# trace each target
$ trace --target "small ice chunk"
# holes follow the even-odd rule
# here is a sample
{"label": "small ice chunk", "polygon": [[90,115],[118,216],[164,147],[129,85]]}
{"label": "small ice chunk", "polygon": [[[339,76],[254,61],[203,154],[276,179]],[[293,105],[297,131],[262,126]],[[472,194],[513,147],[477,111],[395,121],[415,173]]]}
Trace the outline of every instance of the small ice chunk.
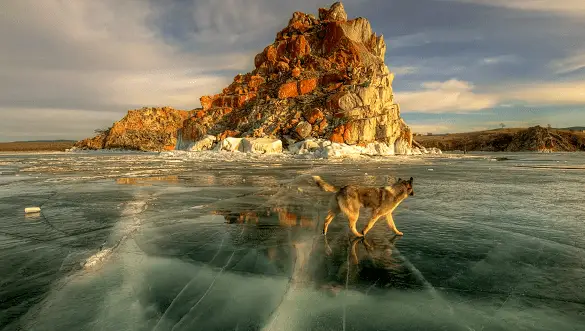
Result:
{"label": "small ice chunk", "polygon": [[42,210],[41,209],[40,207],[26,207],[28,208],[24,208],[26,209],[24,210],[26,214],[33,213],[38,213]]}

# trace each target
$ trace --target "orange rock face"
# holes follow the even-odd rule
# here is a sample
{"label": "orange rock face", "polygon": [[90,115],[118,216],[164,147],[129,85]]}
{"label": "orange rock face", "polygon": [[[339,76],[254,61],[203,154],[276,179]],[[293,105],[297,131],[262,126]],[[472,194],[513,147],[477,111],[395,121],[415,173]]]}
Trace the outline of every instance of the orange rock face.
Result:
{"label": "orange rock face", "polygon": [[240,132],[232,130],[227,130],[218,135],[218,137],[220,140],[223,139],[230,137],[236,137]]}
{"label": "orange rock face", "polygon": [[300,77],[301,73],[301,69],[299,67],[295,67],[291,72],[292,77],[296,78]]}
{"label": "orange rock face", "polygon": [[311,124],[315,124],[315,123],[324,119],[324,114],[320,108],[314,108],[305,115],[305,119]]}
{"label": "orange rock face", "polygon": [[299,82],[299,87],[300,93],[301,95],[310,93],[311,92],[317,87],[317,78],[310,78],[312,79],[303,80]]}
{"label": "orange rock face", "polygon": [[344,143],[344,139],[342,135],[338,133],[335,133],[331,134],[330,138],[329,138],[331,142],[338,143]]}
{"label": "orange rock face", "polygon": [[311,48],[306,38],[302,35],[295,35],[288,44],[288,50],[291,56],[290,59],[300,58],[298,59],[302,58],[311,53]]}
{"label": "orange rock face", "polygon": [[298,96],[297,86],[297,82],[290,82],[282,85],[281,86],[278,91],[278,98],[283,99],[290,98]]}
{"label": "orange rock face", "polygon": [[107,132],[92,138],[87,138],[83,140],[77,142],[74,146],[78,148],[92,150],[97,150],[102,149],[104,148],[105,142],[107,136]]}
{"label": "orange rock face", "polygon": [[103,134],[88,141],[78,143],[79,148],[95,149],[97,140],[104,141],[101,148],[114,149],[141,150],[146,151],[162,151],[171,147],[173,150],[177,142],[177,131],[183,126],[183,122],[193,113],[182,110],[178,110],[168,107],[156,108],[145,108],[127,111],[129,112],[122,120],[115,122],[111,128]]}

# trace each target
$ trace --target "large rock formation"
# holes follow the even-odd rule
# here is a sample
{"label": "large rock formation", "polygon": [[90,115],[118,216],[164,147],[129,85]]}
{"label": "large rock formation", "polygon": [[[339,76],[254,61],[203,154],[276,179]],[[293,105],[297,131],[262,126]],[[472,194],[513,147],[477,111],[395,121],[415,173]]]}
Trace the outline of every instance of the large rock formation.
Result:
{"label": "large rock formation", "polygon": [[[319,18],[296,11],[286,27],[276,35],[276,40],[254,58],[255,69],[250,73],[237,75],[231,84],[218,94],[200,97],[202,107],[193,111],[191,116],[183,122],[178,133],[178,149],[198,148],[197,142],[211,135],[220,141],[228,137],[243,138],[271,138],[282,139],[286,145],[309,138],[326,139],[334,143],[365,146],[369,143],[380,142],[397,146],[396,150],[406,150],[412,146],[412,135],[410,129],[401,118],[398,104],[394,100],[392,85],[394,77],[384,62],[386,46],[382,37],[373,33],[369,21],[363,18],[347,20],[347,15],[341,3],[335,3],[328,9],[319,8]],[[112,128],[105,138],[96,137],[80,145],[93,148],[105,140],[104,148],[118,147],[144,149],[170,148],[176,121],[164,119],[157,124],[167,123],[164,132],[164,142],[161,142],[160,126],[150,128],[158,133],[152,137],[156,142],[147,142],[149,129],[146,125],[140,132],[140,139],[133,141],[127,131],[122,134]]]}
{"label": "large rock formation", "polygon": [[75,148],[88,149],[120,149],[150,151],[154,151],[173,150],[177,143],[177,132],[182,126],[184,121],[190,117],[191,112],[182,110],[178,110],[168,107],[160,108],[145,108],[128,111],[127,115],[119,121],[114,123],[112,127],[104,131],[97,136],[92,138],[88,138],[75,144]]}
{"label": "large rock formation", "polygon": [[197,141],[207,134],[215,135],[220,139],[227,137],[271,137],[280,138],[287,135],[299,141],[308,137],[329,139],[333,142],[364,145],[376,141],[394,144],[398,139],[400,146],[412,146],[412,136],[409,128],[400,117],[399,106],[395,103],[392,88],[393,75],[384,63],[386,47],[383,37],[371,32],[370,22],[363,18],[348,20],[342,4],[337,2],[329,9],[319,9],[319,18],[295,11],[287,27],[277,33],[276,40],[255,57],[255,68],[251,73],[236,76],[233,82],[219,94],[200,97],[202,107],[195,115],[185,122],[181,132],[183,142]]}

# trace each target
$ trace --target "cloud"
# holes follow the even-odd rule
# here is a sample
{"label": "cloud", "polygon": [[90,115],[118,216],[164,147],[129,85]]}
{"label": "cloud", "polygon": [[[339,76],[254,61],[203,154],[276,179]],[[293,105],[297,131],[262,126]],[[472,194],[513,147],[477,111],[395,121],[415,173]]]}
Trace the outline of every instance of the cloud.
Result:
{"label": "cloud", "polygon": [[555,73],[560,74],[568,74],[576,72],[585,69],[585,50],[581,50],[570,56],[562,59],[558,59],[551,62],[549,66],[553,69]]}
{"label": "cloud", "polygon": [[396,93],[396,100],[401,106],[403,112],[451,113],[462,113],[481,110],[495,106],[499,102],[497,98],[491,95],[478,93],[474,92],[474,86],[469,82],[453,79],[443,82],[426,82],[421,85],[422,91],[416,91]]}
{"label": "cloud", "polygon": [[419,68],[412,66],[398,66],[396,67],[392,67],[391,70],[395,75],[400,76],[404,76],[416,73],[417,71],[418,73]]}
{"label": "cloud", "polygon": [[526,105],[544,106],[557,105],[585,105],[585,81],[571,81],[569,82],[539,83],[531,84],[519,84],[493,88],[491,90],[498,94],[499,100],[514,101],[521,101]]}
{"label": "cloud", "polygon": [[[487,86],[477,88],[470,82],[454,79],[442,82],[436,81],[423,83],[420,90],[404,92],[396,92],[396,100],[401,106],[402,112],[434,113],[468,113],[497,107],[510,108],[517,106],[558,106],[585,105],[585,80],[579,81],[544,83],[510,83]],[[483,92],[475,92],[479,89]]]}
{"label": "cloud", "polygon": [[468,3],[479,4],[489,6],[503,7],[528,11],[550,12],[570,16],[585,16],[585,3],[581,0],[445,0],[448,1],[454,1]]}
{"label": "cloud", "polygon": [[415,133],[426,135],[428,133],[437,133],[454,132],[453,130],[453,126],[436,124],[419,124],[413,123],[415,124],[408,124],[414,134]]}
{"label": "cloud", "polygon": [[514,55],[500,55],[502,56],[487,57],[480,60],[479,63],[482,65],[495,65],[505,63],[514,63],[519,61],[518,57]]}
{"label": "cloud", "polygon": [[[209,46],[187,51],[163,38],[151,21],[165,10],[164,6],[152,6],[144,1],[69,1],[47,0],[41,2],[22,0],[7,4],[0,15],[0,37],[3,47],[0,57],[0,115],[4,124],[11,119],[17,123],[1,128],[0,140],[29,135],[37,135],[42,131],[48,136],[79,139],[92,134],[91,123],[113,122],[120,119],[127,109],[148,106],[167,105],[183,109],[198,108],[200,96],[220,92],[238,71],[245,72],[252,68],[254,52],[239,47],[227,52],[214,52]],[[228,24],[217,11],[210,16],[221,18],[216,22]],[[210,23],[199,30],[200,34],[207,35]],[[192,45],[199,45],[199,35],[193,34]],[[71,125],[70,129],[63,129],[63,122]],[[236,29],[244,23],[227,26]],[[13,117],[15,112],[27,117]],[[218,39],[217,44],[226,42]]]}

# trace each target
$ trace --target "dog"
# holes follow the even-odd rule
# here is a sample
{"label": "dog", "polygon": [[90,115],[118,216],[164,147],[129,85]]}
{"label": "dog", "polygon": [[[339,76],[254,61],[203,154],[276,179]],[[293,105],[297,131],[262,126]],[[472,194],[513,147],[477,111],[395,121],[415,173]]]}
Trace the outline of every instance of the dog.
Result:
{"label": "dog", "polygon": [[[394,185],[379,188],[350,185],[345,186],[340,189],[326,182],[320,176],[313,176],[312,178],[320,189],[326,192],[335,192],[336,194],[331,199],[329,212],[324,221],[323,235],[327,234],[328,227],[336,215],[342,212],[348,217],[349,222],[349,226],[354,235],[358,237],[364,237],[381,217],[385,217],[388,225],[397,235],[404,235],[396,227],[392,215],[397,206],[409,196],[414,196],[413,183],[412,177],[408,180],[399,179]],[[372,216],[364,229],[359,233],[356,228],[359,212],[361,207],[372,209]]]}

